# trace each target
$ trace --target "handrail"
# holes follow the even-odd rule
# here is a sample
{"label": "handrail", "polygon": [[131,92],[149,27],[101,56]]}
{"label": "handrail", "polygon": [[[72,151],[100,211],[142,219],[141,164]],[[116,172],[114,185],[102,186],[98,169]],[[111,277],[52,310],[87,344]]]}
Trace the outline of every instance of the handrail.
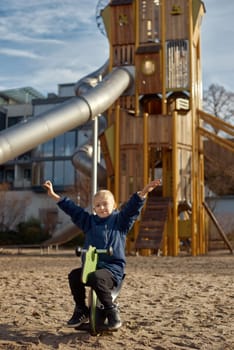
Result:
{"label": "handrail", "polygon": [[213,133],[201,127],[198,127],[198,130],[201,135],[209,138],[213,141],[217,143],[227,149],[232,152],[234,152],[234,142],[230,140],[220,137]]}
{"label": "handrail", "polygon": [[[222,131],[229,135],[229,136],[234,137],[234,126],[226,122],[215,116],[203,111],[198,109],[197,112],[200,118],[205,122],[211,126],[218,129],[220,131]],[[199,134],[210,139],[228,150],[232,152],[234,152],[234,144],[233,140],[218,136],[215,132],[210,131],[201,126],[198,126],[198,130]]]}
{"label": "handrail", "polygon": [[234,136],[234,126],[229,123],[226,122],[215,116],[203,111],[198,109],[198,113],[201,119],[202,119],[207,123],[213,126],[218,128],[218,129],[223,131],[231,136]]}

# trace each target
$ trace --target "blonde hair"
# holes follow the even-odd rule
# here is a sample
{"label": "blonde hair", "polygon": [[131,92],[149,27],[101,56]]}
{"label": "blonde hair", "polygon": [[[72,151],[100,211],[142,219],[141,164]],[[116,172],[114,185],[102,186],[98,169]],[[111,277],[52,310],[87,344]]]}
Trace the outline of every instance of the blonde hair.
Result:
{"label": "blonde hair", "polygon": [[113,193],[110,191],[105,189],[101,189],[103,190],[100,190],[94,194],[93,199],[93,203],[95,202],[96,198],[101,197],[105,198],[109,198],[113,200],[114,206],[115,209],[116,207],[116,203]]}
{"label": "blonde hair", "polygon": [[108,197],[112,198],[115,203],[115,199],[114,196],[112,192],[108,190],[103,189],[101,190],[100,190],[94,194],[93,199],[95,199],[100,196],[104,197]]}

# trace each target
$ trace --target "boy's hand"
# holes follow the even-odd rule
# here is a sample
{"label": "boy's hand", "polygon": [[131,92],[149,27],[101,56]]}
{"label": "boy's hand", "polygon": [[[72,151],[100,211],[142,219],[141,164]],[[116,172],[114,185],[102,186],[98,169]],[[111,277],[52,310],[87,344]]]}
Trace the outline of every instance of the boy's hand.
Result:
{"label": "boy's hand", "polygon": [[56,201],[60,200],[62,198],[59,195],[54,192],[52,183],[50,182],[52,181],[47,180],[42,186],[47,190],[47,194]]}
{"label": "boy's hand", "polygon": [[141,196],[139,197],[145,198],[149,192],[150,192],[156,187],[162,184],[162,180],[160,179],[156,179],[152,181],[146,185],[142,191],[141,191],[137,193]]}
{"label": "boy's hand", "polygon": [[150,182],[150,183],[146,185],[143,191],[145,190],[145,192],[150,192],[156,187],[162,184],[162,183],[161,179],[156,179]]}
{"label": "boy's hand", "polygon": [[48,180],[44,182],[42,186],[48,191],[48,194],[52,192],[53,192],[53,186],[51,182],[51,181]]}

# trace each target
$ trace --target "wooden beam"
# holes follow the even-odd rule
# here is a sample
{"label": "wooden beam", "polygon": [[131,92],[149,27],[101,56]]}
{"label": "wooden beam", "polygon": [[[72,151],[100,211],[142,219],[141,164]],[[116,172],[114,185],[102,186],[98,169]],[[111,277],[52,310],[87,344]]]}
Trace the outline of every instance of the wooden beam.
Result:
{"label": "wooden beam", "polygon": [[210,209],[206,202],[203,202],[203,206],[205,207],[206,211],[215,225],[221,237],[227,246],[231,253],[232,254],[233,254],[233,250],[232,246],[227,237],[225,233],[219,224],[216,218]]}

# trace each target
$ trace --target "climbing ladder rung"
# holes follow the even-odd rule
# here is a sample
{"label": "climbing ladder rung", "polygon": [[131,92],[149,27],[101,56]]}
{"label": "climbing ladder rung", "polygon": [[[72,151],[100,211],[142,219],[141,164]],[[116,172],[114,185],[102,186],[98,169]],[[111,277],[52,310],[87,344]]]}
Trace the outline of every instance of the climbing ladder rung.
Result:
{"label": "climbing ladder rung", "polygon": [[155,250],[159,249],[161,244],[161,239],[160,241],[156,240],[140,240],[142,241],[137,241],[136,244],[136,249],[155,249]]}
{"label": "climbing ladder rung", "polygon": [[171,198],[157,197],[156,191],[152,191],[149,195],[147,200],[146,207],[143,214],[142,219],[139,230],[139,233],[136,242],[136,249],[152,249],[156,250],[160,248],[162,241],[165,223],[167,218],[168,208],[169,203]]}
{"label": "climbing ladder rung", "polygon": [[164,226],[164,220],[146,220],[148,221],[143,221],[142,224],[141,228],[142,227],[153,227],[162,226],[162,223]]}
{"label": "climbing ladder rung", "polygon": [[149,230],[147,231],[141,231],[141,235],[140,239],[155,239],[159,237],[161,241],[162,236],[161,238],[161,230],[159,231],[154,231],[156,230],[149,231]]}

